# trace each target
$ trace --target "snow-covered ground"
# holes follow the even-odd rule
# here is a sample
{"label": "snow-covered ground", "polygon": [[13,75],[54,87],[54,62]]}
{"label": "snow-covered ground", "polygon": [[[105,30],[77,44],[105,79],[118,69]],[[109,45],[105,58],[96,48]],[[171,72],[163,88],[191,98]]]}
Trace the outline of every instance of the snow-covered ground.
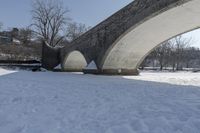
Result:
{"label": "snow-covered ground", "polygon": [[148,81],[159,82],[172,84],[179,85],[183,85],[196,86],[200,86],[200,73],[188,72],[162,72],[144,71],[140,73],[140,76],[124,76],[124,78],[129,79],[133,79],[137,80]]}
{"label": "snow-covered ground", "polygon": [[[40,72],[35,73],[23,71],[13,71],[0,69],[1,76],[0,77],[0,133],[200,133],[200,86],[198,86],[199,78],[200,74],[188,73],[178,73],[174,74],[160,73],[142,73],[139,77],[102,76],[75,74],[66,73]],[[180,85],[174,85],[171,83],[180,84],[185,84],[188,86]],[[158,83],[158,81],[168,82],[166,83]],[[152,80],[150,81],[143,81],[145,80]]]}

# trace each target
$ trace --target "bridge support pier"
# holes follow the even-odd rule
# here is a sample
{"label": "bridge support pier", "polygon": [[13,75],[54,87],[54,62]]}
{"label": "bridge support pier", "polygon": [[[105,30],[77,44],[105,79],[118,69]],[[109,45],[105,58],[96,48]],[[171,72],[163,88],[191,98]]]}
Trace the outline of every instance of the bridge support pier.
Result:
{"label": "bridge support pier", "polygon": [[102,69],[98,70],[85,70],[83,71],[85,75],[86,74],[92,74],[107,75],[134,75],[132,76],[136,75],[135,76],[139,75],[139,71],[136,69]]}
{"label": "bridge support pier", "polygon": [[79,68],[81,69],[65,69],[61,71],[63,72],[83,72],[83,69]]}
{"label": "bridge support pier", "polygon": [[136,69],[102,69],[100,72],[100,74],[111,75],[139,75],[139,71]]}

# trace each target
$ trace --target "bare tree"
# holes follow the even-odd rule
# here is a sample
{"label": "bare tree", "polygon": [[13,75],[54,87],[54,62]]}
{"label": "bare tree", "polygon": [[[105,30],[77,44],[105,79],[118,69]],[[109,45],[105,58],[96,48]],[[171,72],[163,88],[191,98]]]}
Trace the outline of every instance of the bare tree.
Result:
{"label": "bare tree", "polygon": [[189,39],[183,38],[182,36],[178,36],[172,40],[170,41],[174,42],[171,44],[174,46],[172,46],[174,50],[175,54],[174,52],[173,58],[175,59],[176,65],[176,70],[181,70],[183,67],[183,61],[186,60],[182,57],[184,57],[184,50],[190,46],[191,44],[191,38]]}
{"label": "bare tree", "polygon": [[19,30],[19,34],[17,39],[19,39],[21,43],[21,44],[26,45],[30,44],[31,40],[32,39],[34,35],[33,36],[33,31],[31,29],[27,28],[23,28]]}
{"label": "bare tree", "polygon": [[154,52],[158,61],[160,66],[160,70],[163,70],[163,67],[166,66],[167,62],[168,64],[168,57],[169,59],[168,55],[169,57],[170,47],[170,43],[171,42],[167,41],[165,42],[160,46],[156,49],[155,50]]}
{"label": "bare tree", "polygon": [[88,27],[84,24],[73,22],[71,23],[69,23],[67,27],[66,34],[67,39],[68,41],[72,41],[76,39],[77,38],[90,29],[90,27]]}
{"label": "bare tree", "polygon": [[64,36],[62,33],[63,29],[67,23],[69,19],[70,18],[66,17],[66,13],[68,13],[68,10],[63,7],[63,3],[61,1],[57,0],[35,0],[33,1],[32,12],[32,16],[33,22],[32,26],[34,26],[35,30],[35,32],[39,35],[41,39],[45,40],[50,46],[54,47],[60,43],[64,38]]}

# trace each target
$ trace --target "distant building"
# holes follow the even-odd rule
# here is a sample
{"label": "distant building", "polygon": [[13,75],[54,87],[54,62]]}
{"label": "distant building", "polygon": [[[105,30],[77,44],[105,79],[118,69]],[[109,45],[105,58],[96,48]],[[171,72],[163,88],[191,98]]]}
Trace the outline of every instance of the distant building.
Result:
{"label": "distant building", "polygon": [[11,37],[2,36],[0,36],[0,44],[10,44],[14,41],[13,40]]}
{"label": "distant building", "polygon": [[19,31],[17,28],[14,28],[10,31],[6,31],[0,32],[0,44],[20,44],[20,41],[16,39],[17,35],[18,37]]}

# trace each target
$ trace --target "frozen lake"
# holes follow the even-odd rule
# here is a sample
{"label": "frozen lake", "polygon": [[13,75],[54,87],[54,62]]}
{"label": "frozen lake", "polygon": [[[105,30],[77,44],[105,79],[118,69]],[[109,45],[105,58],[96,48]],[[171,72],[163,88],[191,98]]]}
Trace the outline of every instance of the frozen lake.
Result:
{"label": "frozen lake", "polygon": [[5,133],[200,133],[200,73],[164,73],[142,72],[140,76],[133,77],[109,76],[103,76],[87,75],[67,73],[37,72],[15,71],[0,69],[0,132]]}

